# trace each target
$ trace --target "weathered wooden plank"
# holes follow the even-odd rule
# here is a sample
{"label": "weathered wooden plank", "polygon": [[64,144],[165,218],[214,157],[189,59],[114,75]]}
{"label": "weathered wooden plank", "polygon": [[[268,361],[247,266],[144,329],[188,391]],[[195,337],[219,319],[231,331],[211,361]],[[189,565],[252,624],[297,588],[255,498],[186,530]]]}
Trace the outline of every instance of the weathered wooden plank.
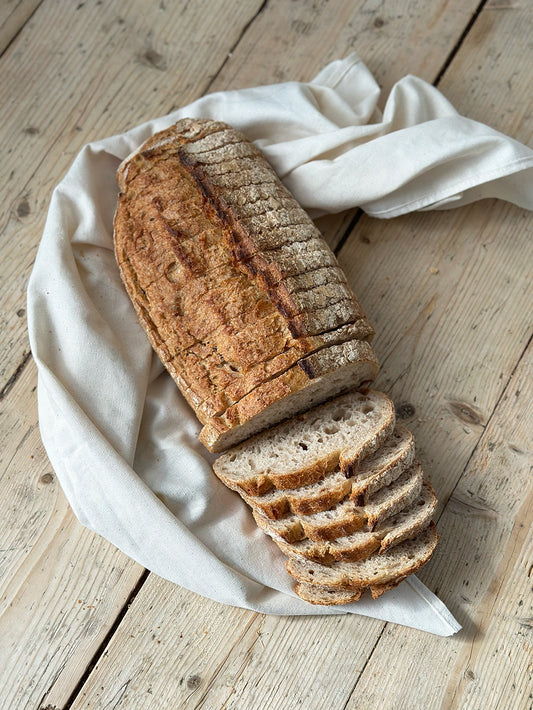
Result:
{"label": "weathered wooden plank", "polygon": [[0,175],[0,264],[10,278],[0,284],[0,390],[19,364],[27,347],[25,325],[18,314],[24,311],[26,286],[52,190],[83,145],[91,140],[123,131],[141,122],[165,113],[174,105],[186,104],[203,93],[243,30],[260,6],[260,0],[244,3],[234,0],[224,3],[146,3],[141,1],[104,3],[65,3],[60,0],[47,0],[39,8],[0,60],[3,100],[0,104],[0,140],[7,153]]}
{"label": "weathered wooden plank", "polygon": [[42,0],[12,0],[9,2],[4,2],[0,8],[0,56],[31,16]]}
{"label": "weathered wooden plank", "polygon": [[196,708],[213,678],[225,685],[228,678],[219,676],[227,657],[233,647],[240,644],[251,647],[261,639],[261,618],[259,614],[221,605],[206,599],[199,604],[197,595],[150,575],[132,606],[141,611],[140,615],[128,614],[116,632],[93,672],[72,705],[72,709],[85,707],[98,708],[109,707],[110,702],[114,708],[147,707]]}
{"label": "weathered wooden plank", "polygon": [[72,706],[72,710],[108,708],[111,702],[114,708],[130,708],[135,697],[135,707],[151,707],[155,697],[159,707],[200,708],[294,708],[342,708],[383,624],[375,620],[365,623],[361,617],[302,617],[290,618],[259,615],[203,600],[151,574]]}
{"label": "weathered wooden plank", "polygon": [[360,2],[329,2],[325,0],[299,0],[288,3],[283,0],[269,0],[226,63],[212,86],[213,90],[232,88],[282,81],[308,81],[328,62],[357,51],[387,94],[395,82],[408,73],[414,73],[430,82],[436,79],[444,63],[477,8],[477,2],[406,0],[364,0]]}
{"label": "weathered wooden plank", "polygon": [[77,680],[95,653],[143,572],[142,568],[100,537],[83,528],[75,518],[61,490],[44,452],[37,427],[35,393],[35,368],[31,360],[13,390],[0,403],[1,428],[0,433],[0,498],[2,502],[0,527],[0,708],[34,708],[47,705],[49,692],[53,695],[53,705],[58,707],[67,700]]}
{"label": "weathered wooden plank", "polygon": [[531,446],[533,345],[530,345],[484,432],[476,451],[447,505],[439,522],[442,539],[433,561],[420,575],[452,608],[465,629],[458,636],[442,639],[412,631],[390,627],[380,640],[346,708],[423,708],[434,707],[457,708],[525,708],[530,706],[533,688],[532,637],[533,598],[531,592],[531,562],[533,558],[533,489],[532,485],[533,453]]}
{"label": "weathered wooden plank", "polygon": [[488,204],[481,203],[454,212],[412,215],[381,223],[363,217],[339,256],[351,283],[356,285],[362,305],[371,316],[377,335],[373,345],[383,366],[376,386],[389,393],[396,403],[400,419],[415,432],[420,459],[432,478],[441,502],[445,501],[459,478],[530,335],[531,324],[523,314],[531,307],[532,287],[527,262],[531,262],[533,225],[530,215],[503,202]]}
{"label": "weathered wooden plank", "polygon": [[147,9],[144,3],[78,6],[50,1],[41,7],[0,61],[11,100],[2,105],[4,142],[20,156],[0,176],[10,199],[2,204],[2,274],[2,298],[8,314],[2,324],[4,354],[0,382],[4,386],[2,398],[1,495],[4,513],[0,522],[1,558],[0,658],[0,703],[2,707],[64,706],[143,572],[141,568],[77,522],[57,484],[39,440],[35,399],[35,369],[28,357],[23,302],[26,279],[51,190],[83,143],[152,117],[180,93],[185,101],[195,98],[209,82],[256,8],[254,4],[226,3],[222,12],[203,3]]}

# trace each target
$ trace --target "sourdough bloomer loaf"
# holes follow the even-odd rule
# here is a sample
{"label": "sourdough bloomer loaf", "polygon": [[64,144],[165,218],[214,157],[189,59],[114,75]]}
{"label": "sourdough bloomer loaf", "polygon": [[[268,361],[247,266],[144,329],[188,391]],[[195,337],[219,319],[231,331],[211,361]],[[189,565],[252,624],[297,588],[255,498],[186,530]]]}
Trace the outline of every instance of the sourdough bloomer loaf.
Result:
{"label": "sourdough bloomer loaf", "polygon": [[306,213],[285,188],[258,149],[241,134],[219,121],[185,119],[150,139],[121,164],[118,173],[120,192],[114,225],[115,251],[122,279],[151,344],[202,423],[201,440],[212,452],[225,451],[214,464],[215,474],[251,507],[255,521],[288,558],[287,571],[296,579],[295,592],[313,604],[341,604],[356,601],[367,588],[374,598],[390,590],[428,561],[438,540],[432,519],[437,500],[416,458],[413,435],[396,422],[394,405],[386,395],[368,388],[379,368],[370,343],[374,334],[333,254]]}
{"label": "sourdough bloomer loaf", "polygon": [[352,387],[374,380],[378,365],[369,342],[374,334],[332,253],[307,214],[284,187],[258,149],[241,134],[219,121],[185,119],[150,139],[121,165],[118,174],[120,193],[115,220],[115,250],[123,281],[150,341],[203,424],[201,439],[211,451],[220,451],[277,422]]}

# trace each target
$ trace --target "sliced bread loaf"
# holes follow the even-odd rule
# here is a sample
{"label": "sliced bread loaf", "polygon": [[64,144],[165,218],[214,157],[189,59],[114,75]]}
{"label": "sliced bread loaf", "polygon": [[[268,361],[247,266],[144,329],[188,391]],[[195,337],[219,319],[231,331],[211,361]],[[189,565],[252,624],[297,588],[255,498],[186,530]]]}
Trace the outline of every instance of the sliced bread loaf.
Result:
{"label": "sliced bread loaf", "polygon": [[438,536],[434,523],[430,523],[416,538],[404,541],[380,554],[374,554],[362,560],[354,562],[336,562],[329,566],[301,558],[290,558],[287,563],[287,570],[297,581],[325,587],[332,589],[338,588],[345,589],[367,587],[380,584],[385,584],[414,573],[428,561],[433,553],[438,542]]}
{"label": "sliced bread loaf", "polygon": [[291,489],[316,482],[327,473],[337,469],[342,452],[348,450],[355,461],[375,451],[393,432],[395,421],[394,408],[390,399],[383,394],[375,391],[361,392],[351,391],[290,419],[275,427],[246,441],[220,456],[214,464],[215,474],[230,488],[253,496],[262,494],[273,488]]}
{"label": "sliced bread loaf", "polygon": [[[337,373],[322,356],[299,363],[290,373],[282,370],[307,353],[304,343],[294,343],[357,321],[366,320],[334,256],[307,214],[287,191],[259,150],[238,132],[221,123],[208,120],[185,119],[148,140],[118,168],[120,193],[115,219],[115,252],[124,283],[151,343],[193,407],[205,402],[198,418],[209,419],[200,438],[209,449],[219,451],[278,421],[347,389],[372,381],[378,368],[371,348],[341,364]],[[275,383],[263,380],[261,367],[247,382],[239,381],[243,372],[282,355],[281,370],[269,371],[265,378],[280,374]],[[231,358],[218,357],[224,340],[235,341]],[[197,350],[208,343],[212,353],[200,355]],[[365,335],[356,336],[369,340],[372,328],[367,324]],[[224,394],[231,383],[235,391]],[[245,341],[237,338],[246,329]]]}

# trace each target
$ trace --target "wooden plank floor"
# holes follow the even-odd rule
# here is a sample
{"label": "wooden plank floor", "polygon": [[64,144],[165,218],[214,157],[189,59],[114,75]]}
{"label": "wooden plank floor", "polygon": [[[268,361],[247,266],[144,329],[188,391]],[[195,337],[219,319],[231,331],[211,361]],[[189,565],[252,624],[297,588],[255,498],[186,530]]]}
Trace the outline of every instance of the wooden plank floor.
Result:
{"label": "wooden plank floor", "polygon": [[532,514],[532,313],[533,214],[494,200],[447,212],[415,214],[385,222],[352,213],[323,218],[319,222],[377,330],[376,349],[383,365],[378,385],[390,393],[415,434],[422,460],[438,493],[441,546],[420,578],[443,599],[464,627],[458,635],[445,639],[355,615],[301,618],[269,617],[208,601],[150,574],[75,520],[39,440],[36,400],[36,372],[29,350],[25,317],[25,290],[53,188],[86,142],[124,130],[212,91],[313,76],[326,63],[356,49],[386,91],[408,72],[435,83],[461,112],[531,144],[532,135],[533,6],[517,0],[245,0],[184,2],[15,0],[0,7],[1,144],[5,153],[0,174],[0,275],[0,708],[43,710],[75,708],[303,708],[340,710],[346,708],[531,708],[533,703]]}

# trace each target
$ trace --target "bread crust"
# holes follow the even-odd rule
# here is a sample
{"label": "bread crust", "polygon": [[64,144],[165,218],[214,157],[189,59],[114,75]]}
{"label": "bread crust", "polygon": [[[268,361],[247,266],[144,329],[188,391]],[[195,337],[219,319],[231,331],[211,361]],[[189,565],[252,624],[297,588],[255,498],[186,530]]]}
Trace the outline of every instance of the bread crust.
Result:
{"label": "bread crust", "polygon": [[[150,342],[202,422],[209,427],[201,437],[208,448],[220,450],[222,433],[257,415],[261,409],[307,385],[312,376],[306,356],[326,346],[314,337],[358,322],[360,332],[354,337],[370,341],[374,333],[330,250],[311,220],[282,184],[259,150],[241,134],[220,122],[186,119],[151,138],[121,164],[118,174],[120,192],[115,219],[115,253],[124,283]],[[301,361],[301,365],[290,374],[283,374]],[[225,416],[222,432],[217,417]],[[233,408],[242,400],[237,417]],[[266,383],[279,375],[275,386]]]}

